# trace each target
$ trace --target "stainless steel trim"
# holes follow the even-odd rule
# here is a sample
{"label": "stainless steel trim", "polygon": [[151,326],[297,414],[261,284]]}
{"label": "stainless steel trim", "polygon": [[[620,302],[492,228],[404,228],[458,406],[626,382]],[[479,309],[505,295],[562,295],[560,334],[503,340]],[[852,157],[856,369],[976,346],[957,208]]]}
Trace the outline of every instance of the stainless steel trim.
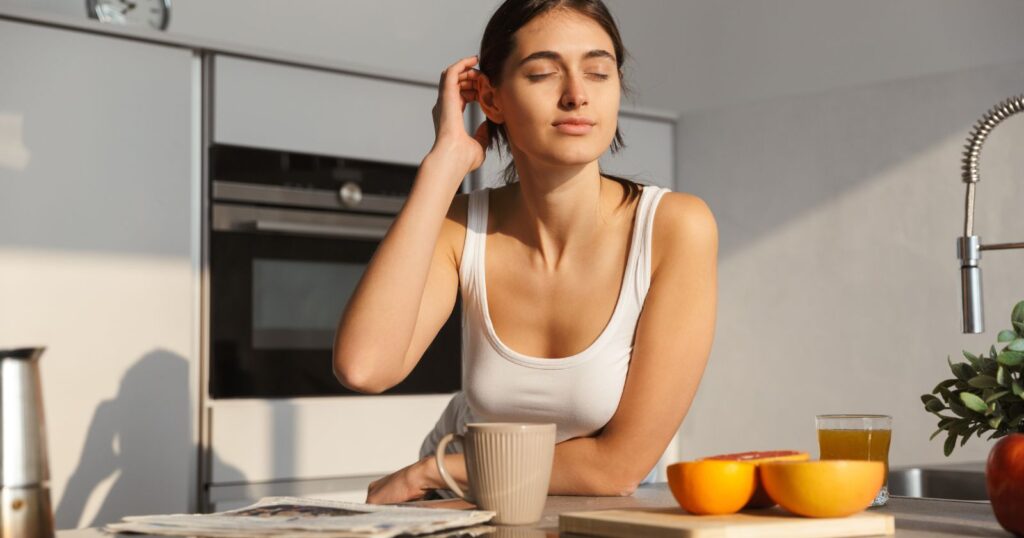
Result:
{"label": "stainless steel trim", "polygon": [[198,51],[197,55],[201,60],[199,87],[200,101],[199,106],[198,143],[199,189],[200,263],[200,306],[199,321],[200,329],[199,340],[198,397],[196,415],[199,436],[197,445],[197,480],[195,492],[195,511],[208,513],[213,505],[209,502],[207,486],[211,473],[211,443],[209,415],[207,408],[210,400],[208,386],[210,359],[210,261],[209,243],[211,224],[210,220],[209,175],[209,148],[212,140],[214,65],[214,55]]}
{"label": "stainless steel trim", "polygon": [[290,222],[257,220],[252,222],[252,229],[259,231],[305,235],[312,235],[361,239],[382,239],[386,233],[387,229],[371,229],[354,226],[307,224]]}
{"label": "stainless steel trim", "polygon": [[250,202],[309,207],[336,209],[354,209],[392,214],[397,214],[405,204],[406,197],[385,196],[362,193],[359,200],[351,204],[345,203],[340,190],[332,192],[261,185],[256,185],[237,182],[213,181],[213,196],[216,201],[227,201]]}
{"label": "stainless steel trim", "polygon": [[212,227],[213,231],[242,232],[260,231],[300,235],[324,236],[359,239],[383,239],[394,219],[389,216],[368,215],[353,213],[333,213],[223,204],[214,204],[212,215]]}

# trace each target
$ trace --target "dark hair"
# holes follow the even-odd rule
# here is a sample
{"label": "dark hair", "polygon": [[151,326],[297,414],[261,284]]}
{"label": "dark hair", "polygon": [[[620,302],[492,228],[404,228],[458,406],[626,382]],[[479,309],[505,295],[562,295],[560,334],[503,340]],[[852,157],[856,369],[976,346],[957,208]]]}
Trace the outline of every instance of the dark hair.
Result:
{"label": "dark hair", "polygon": [[[496,10],[486,26],[481,42],[479,60],[479,70],[488,77],[492,85],[497,86],[501,84],[502,69],[515,44],[514,33],[536,17],[557,8],[569,9],[591,18],[605,30],[612,40],[621,88],[626,95],[631,92],[623,80],[622,74],[626,53],[616,24],[609,10],[601,0],[505,0]],[[488,148],[495,146],[500,154],[502,150],[511,155],[506,127],[486,119],[488,134]],[[641,185],[633,180],[602,173],[603,175],[622,184],[625,191],[623,202],[631,200],[639,194]],[[518,178],[514,162],[510,162],[501,174],[506,184],[512,183]],[[609,150],[616,154],[625,144],[618,126]]]}

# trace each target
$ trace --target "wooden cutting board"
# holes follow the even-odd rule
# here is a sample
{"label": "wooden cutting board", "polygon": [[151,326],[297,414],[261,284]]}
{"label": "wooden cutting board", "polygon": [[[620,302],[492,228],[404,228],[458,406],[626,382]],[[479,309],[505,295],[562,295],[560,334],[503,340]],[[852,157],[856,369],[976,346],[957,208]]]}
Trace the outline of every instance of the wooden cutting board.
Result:
{"label": "wooden cutting board", "polygon": [[560,532],[612,538],[728,538],[751,537],[819,538],[891,535],[895,533],[895,519],[893,515],[865,512],[842,518],[807,518],[794,516],[777,507],[769,510],[757,510],[718,516],[693,516],[678,508],[610,510],[562,513],[559,518]]}

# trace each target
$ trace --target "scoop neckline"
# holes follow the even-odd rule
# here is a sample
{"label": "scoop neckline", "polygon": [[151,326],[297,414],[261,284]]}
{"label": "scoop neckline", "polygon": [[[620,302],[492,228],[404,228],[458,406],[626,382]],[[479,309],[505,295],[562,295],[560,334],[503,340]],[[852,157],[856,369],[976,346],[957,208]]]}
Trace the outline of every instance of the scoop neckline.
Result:
{"label": "scoop neckline", "polygon": [[609,319],[597,337],[584,349],[570,356],[549,358],[532,356],[516,351],[505,344],[497,334],[490,315],[486,281],[486,242],[488,234],[490,198],[492,188],[488,188],[483,192],[484,202],[482,210],[482,234],[478,237],[479,243],[476,277],[480,291],[482,314],[487,336],[496,350],[508,360],[527,366],[538,368],[559,369],[577,365],[587,360],[605,345],[607,340],[612,336],[613,330],[622,314],[626,297],[628,292],[629,276],[635,272],[638,259],[635,255],[641,230],[640,215],[648,188],[641,188],[640,196],[633,219],[629,249],[627,253],[627,263],[622,277],[615,305]]}

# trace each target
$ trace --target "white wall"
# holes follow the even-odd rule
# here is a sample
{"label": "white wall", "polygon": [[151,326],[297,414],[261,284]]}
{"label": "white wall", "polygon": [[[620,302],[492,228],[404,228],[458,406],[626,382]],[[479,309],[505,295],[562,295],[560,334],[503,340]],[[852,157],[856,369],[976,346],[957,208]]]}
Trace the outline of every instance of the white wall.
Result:
{"label": "white wall", "polygon": [[[1022,295],[1019,276],[1024,254],[1019,251],[985,253],[982,262],[985,284],[987,332],[976,336],[960,335],[959,270],[954,239],[963,233],[963,187],[959,172],[959,156],[972,123],[995,103],[1024,88],[1024,61],[762,101],[726,110],[685,115],[680,132],[679,183],[708,201],[720,226],[720,313],[712,358],[696,402],[683,427],[681,444],[684,457],[732,451],[794,447],[816,454],[815,413],[884,413],[894,415],[892,465],[942,461],[942,437],[928,443],[936,421],[924,411],[919,396],[950,375],[946,355],[963,360],[959,350],[986,351],[1000,329],[1009,328],[1009,310]],[[1024,139],[1024,118],[1012,118],[993,132],[982,153],[975,229],[984,242],[1024,241],[1018,215],[1024,187],[1019,149]],[[987,452],[986,441],[974,439],[953,455],[956,461],[983,460]]]}

